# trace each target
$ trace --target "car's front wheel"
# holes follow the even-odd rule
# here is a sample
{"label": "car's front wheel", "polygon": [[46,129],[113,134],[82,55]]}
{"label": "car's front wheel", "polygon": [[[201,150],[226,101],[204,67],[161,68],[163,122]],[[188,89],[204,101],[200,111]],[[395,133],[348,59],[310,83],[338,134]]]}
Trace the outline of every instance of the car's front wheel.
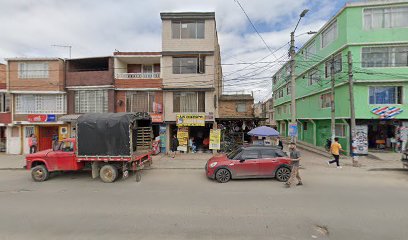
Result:
{"label": "car's front wheel", "polygon": [[229,170],[222,168],[218,170],[217,171],[215,175],[216,180],[221,183],[223,183],[228,182],[231,178],[231,174]]}
{"label": "car's front wheel", "polygon": [[38,165],[33,168],[32,167],[31,173],[33,180],[37,182],[41,182],[46,181],[49,177],[49,172],[46,167],[45,165]]}
{"label": "car's front wheel", "polygon": [[275,174],[275,178],[279,181],[281,182],[285,182],[289,180],[291,172],[291,170],[287,167],[281,167],[279,168],[278,168]]}

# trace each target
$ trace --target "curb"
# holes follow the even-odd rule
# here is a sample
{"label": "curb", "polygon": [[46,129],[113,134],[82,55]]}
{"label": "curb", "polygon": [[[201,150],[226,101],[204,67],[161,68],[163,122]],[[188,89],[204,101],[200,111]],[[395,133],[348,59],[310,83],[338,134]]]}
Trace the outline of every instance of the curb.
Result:
{"label": "curb", "polygon": [[24,168],[0,168],[0,172],[2,170],[27,170]]}

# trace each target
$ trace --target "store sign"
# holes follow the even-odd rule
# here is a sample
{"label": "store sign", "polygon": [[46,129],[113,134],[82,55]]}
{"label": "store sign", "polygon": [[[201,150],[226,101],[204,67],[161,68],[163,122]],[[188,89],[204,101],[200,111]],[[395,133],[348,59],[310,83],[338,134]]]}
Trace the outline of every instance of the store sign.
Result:
{"label": "store sign", "polygon": [[214,113],[212,112],[208,112],[207,114],[206,112],[205,119],[207,121],[213,121],[214,119]]}
{"label": "store sign", "polygon": [[181,126],[205,126],[205,114],[177,114],[176,125],[180,127]]}
{"label": "store sign", "polygon": [[161,114],[151,113],[153,114],[150,114],[152,121],[152,123],[162,123],[163,121],[163,115]]}
{"label": "store sign", "polygon": [[161,125],[159,129],[160,139],[161,147],[164,148],[166,147],[166,125]]}
{"label": "store sign", "polygon": [[220,129],[211,129],[210,132],[210,138],[209,149],[213,149],[218,150],[220,149],[221,131]]}
{"label": "store sign", "polygon": [[368,154],[368,126],[366,125],[356,125],[355,139],[355,143],[353,144],[355,149],[354,148],[354,153],[359,154]]}
{"label": "store sign", "polygon": [[44,114],[29,114],[27,118],[29,122],[55,122],[56,120],[56,115]]}
{"label": "store sign", "polygon": [[403,112],[403,111],[401,108],[385,106],[386,107],[377,107],[371,110],[371,112],[379,116],[380,119],[391,119],[395,117],[397,115]]}

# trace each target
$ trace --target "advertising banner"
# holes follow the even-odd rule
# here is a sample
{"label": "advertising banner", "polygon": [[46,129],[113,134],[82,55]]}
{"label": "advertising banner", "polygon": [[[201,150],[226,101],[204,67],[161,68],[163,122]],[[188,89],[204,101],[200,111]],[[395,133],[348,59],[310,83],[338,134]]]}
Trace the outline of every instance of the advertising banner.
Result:
{"label": "advertising banner", "polygon": [[178,146],[177,150],[187,152],[188,142],[188,135],[189,137],[188,127],[179,127],[177,133],[177,137],[179,142],[179,146]]}
{"label": "advertising banner", "polygon": [[210,140],[209,149],[213,149],[218,150],[220,149],[221,131],[220,129],[211,129],[210,132]]}
{"label": "advertising banner", "polygon": [[28,114],[27,119],[30,122],[55,122],[56,120],[56,115],[52,114]]}
{"label": "advertising banner", "polygon": [[205,126],[205,114],[177,114],[176,124],[180,127],[185,126]]}
{"label": "advertising banner", "polygon": [[356,147],[355,152],[357,154],[368,154],[368,126],[366,125],[356,125],[356,131],[355,136],[356,134],[355,147]]}
{"label": "advertising banner", "polygon": [[163,115],[161,114],[154,113],[150,114],[152,121],[152,123],[162,123],[163,121]]}
{"label": "advertising banner", "polygon": [[296,137],[298,134],[298,130],[297,123],[294,124],[290,123],[289,126],[289,136],[294,137]]}

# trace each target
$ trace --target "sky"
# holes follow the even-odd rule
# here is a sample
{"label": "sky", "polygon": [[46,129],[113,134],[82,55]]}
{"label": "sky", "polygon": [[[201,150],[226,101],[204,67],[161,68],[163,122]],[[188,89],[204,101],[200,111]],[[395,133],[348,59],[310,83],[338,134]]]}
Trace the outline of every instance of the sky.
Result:
{"label": "sky", "polygon": [[[225,89],[225,93],[230,94],[237,92],[253,93],[256,101],[266,101],[271,95],[271,77],[288,58],[288,43],[290,39],[290,33],[295,26],[301,12],[305,9],[310,10],[300,23],[296,33],[296,46],[301,47],[311,35],[301,33],[319,30],[348,0],[238,0],[266,43],[260,38],[235,0],[69,0],[0,0],[0,62],[4,62],[3,58],[18,57],[69,57],[69,49],[51,45],[72,45],[72,58],[112,55],[112,51],[161,51],[161,25],[160,12],[204,11],[214,11],[216,15],[217,28],[221,50]],[[253,63],[263,58],[259,63]]]}

